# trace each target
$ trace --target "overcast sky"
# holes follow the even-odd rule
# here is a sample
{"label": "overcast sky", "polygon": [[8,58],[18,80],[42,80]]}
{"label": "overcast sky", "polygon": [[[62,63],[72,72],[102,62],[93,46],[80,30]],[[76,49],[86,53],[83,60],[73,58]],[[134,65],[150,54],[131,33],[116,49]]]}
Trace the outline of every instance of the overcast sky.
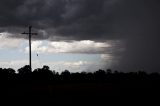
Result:
{"label": "overcast sky", "polygon": [[40,67],[45,64],[56,70],[61,71],[67,68],[73,72],[78,71],[94,71],[100,68],[104,69],[109,68],[125,71],[135,71],[142,68],[148,72],[156,72],[160,71],[160,53],[159,42],[160,8],[160,0],[0,0],[0,63],[1,67],[11,67],[16,69],[28,63],[28,36],[19,34],[27,30],[28,25],[33,25],[33,31],[39,34],[32,36],[32,40],[33,68]]}

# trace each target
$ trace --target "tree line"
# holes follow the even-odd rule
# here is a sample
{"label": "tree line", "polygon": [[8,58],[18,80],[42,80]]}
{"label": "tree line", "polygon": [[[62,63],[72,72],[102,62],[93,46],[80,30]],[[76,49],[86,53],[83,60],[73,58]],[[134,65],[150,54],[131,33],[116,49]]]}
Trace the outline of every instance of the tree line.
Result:
{"label": "tree line", "polygon": [[32,71],[31,70],[29,65],[27,65],[17,70],[17,74],[16,71],[14,69],[10,68],[6,69],[5,67],[4,69],[0,68],[0,80],[2,83],[5,82],[9,82],[14,83],[12,82],[35,83],[84,83],[82,82],[89,83],[146,83],[155,83],[160,82],[160,74],[158,73],[151,73],[149,74],[144,71],[131,72],[127,72],[127,73],[117,71],[113,71],[110,69],[104,70],[100,69],[94,72],[80,72],[72,73],[67,70],[62,71],[64,72],[59,73],[53,70],[49,70],[51,69],[47,66],[43,66],[43,68],[38,68]]}

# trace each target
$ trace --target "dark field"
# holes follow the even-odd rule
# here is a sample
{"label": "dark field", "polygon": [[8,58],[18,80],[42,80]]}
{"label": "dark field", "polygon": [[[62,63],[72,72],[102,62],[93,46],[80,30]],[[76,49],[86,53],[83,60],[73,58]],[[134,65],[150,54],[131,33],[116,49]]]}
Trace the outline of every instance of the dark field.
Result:
{"label": "dark field", "polygon": [[109,104],[126,103],[126,101],[136,103],[144,101],[146,103],[145,101],[157,100],[159,98],[160,92],[159,93],[160,88],[159,86],[152,84],[137,83],[123,84],[100,83],[85,83],[71,84],[67,83],[69,84],[52,84],[54,85],[48,84],[16,84],[6,85],[2,91],[1,89],[1,96],[7,99],[12,100],[17,99],[20,101],[26,102],[28,104],[32,103],[45,104],[85,104],[83,103],[92,104]]}
{"label": "dark field", "polygon": [[[2,69],[0,72],[0,85],[1,83],[0,92],[1,100],[13,101],[17,103],[22,102],[25,104],[35,103],[36,104],[72,104],[77,105],[82,104],[80,105],[87,104],[106,104],[104,105],[111,104],[123,103],[122,104],[127,102],[134,103],[142,102],[147,103],[152,101],[152,100],[156,101],[159,99],[160,91],[160,73],[152,73],[148,74],[142,71],[126,73],[115,71],[114,73],[110,70],[99,70],[95,72],[91,73],[81,72],[83,73],[71,73],[66,70],[60,74],[52,71],[45,67],[41,69],[34,70],[33,72],[29,71],[26,67],[21,69],[18,73],[14,73],[12,69]],[[7,103],[14,103],[12,102],[4,102]],[[152,102],[155,103],[157,102]]]}

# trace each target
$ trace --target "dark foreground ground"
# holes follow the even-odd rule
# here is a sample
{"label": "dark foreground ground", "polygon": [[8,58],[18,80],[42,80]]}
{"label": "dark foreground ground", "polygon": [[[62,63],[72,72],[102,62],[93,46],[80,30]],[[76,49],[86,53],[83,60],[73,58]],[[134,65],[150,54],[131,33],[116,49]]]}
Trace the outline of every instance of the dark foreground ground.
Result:
{"label": "dark foreground ground", "polygon": [[[127,84],[121,84],[101,83],[80,83],[78,84],[52,84],[54,85],[48,84],[17,84],[12,85],[12,84],[1,87],[1,97],[7,101],[14,100],[14,103],[22,102],[25,104],[35,103],[36,104],[53,104],[51,105],[58,104],[72,104],[76,105],[83,104],[101,104],[106,105],[111,103],[112,104],[117,104],[129,102],[132,104],[142,102],[147,103],[153,101],[155,101],[152,103],[155,103],[159,101],[160,93],[160,87],[154,84],[135,83]],[[8,103],[13,103],[11,102],[5,102]]]}
{"label": "dark foreground ground", "polygon": [[30,106],[34,104],[35,106],[42,105],[73,105],[75,106],[80,105],[82,106],[86,104],[89,106],[92,105],[97,105],[99,106],[112,104],[122,105],[127,104],[127,106],[133,105],[139,105],[140,101],[142,104],[140,105],[149,104],[150,102],[151,106],[160,104],[160,73],[152,73],[148,74],[148,73],[142,71],[125,73],[117,71],[113,72],[109,69],[105,71],[103,70],[99,70],[95,72],[91,73],[82,72],[80,73],[71,73],[66,70],[60,74],[50,70],[48,66],[45,66],[41,69],[36,69],[32,72],[29,66],[25,66],[19,69],[17,74],[13,69],[0,69],[0,105],[3,104],[15,105],[20,104],[21,106],[26,105]]}

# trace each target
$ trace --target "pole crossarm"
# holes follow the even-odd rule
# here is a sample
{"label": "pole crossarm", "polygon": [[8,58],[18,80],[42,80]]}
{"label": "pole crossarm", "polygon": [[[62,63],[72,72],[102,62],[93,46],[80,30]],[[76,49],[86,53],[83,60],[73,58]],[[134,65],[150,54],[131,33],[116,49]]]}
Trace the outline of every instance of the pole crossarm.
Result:
{"label": "pole crossarm", "polygon": [[35,35],[39,35],[36,33],[28,33],[24,32],[20,34],[27,34],[30,35],[28,34]]}
{"label": "pole crossarm", "polygon": [[31,56],[31,35],[39,35],[36,33],[32,33],[32,26],[29,26],[29,32],[26,33],[26,32],[21,33],[21,34],[25,34],[29,35],[29,64],[32,71],[32,69]]}

